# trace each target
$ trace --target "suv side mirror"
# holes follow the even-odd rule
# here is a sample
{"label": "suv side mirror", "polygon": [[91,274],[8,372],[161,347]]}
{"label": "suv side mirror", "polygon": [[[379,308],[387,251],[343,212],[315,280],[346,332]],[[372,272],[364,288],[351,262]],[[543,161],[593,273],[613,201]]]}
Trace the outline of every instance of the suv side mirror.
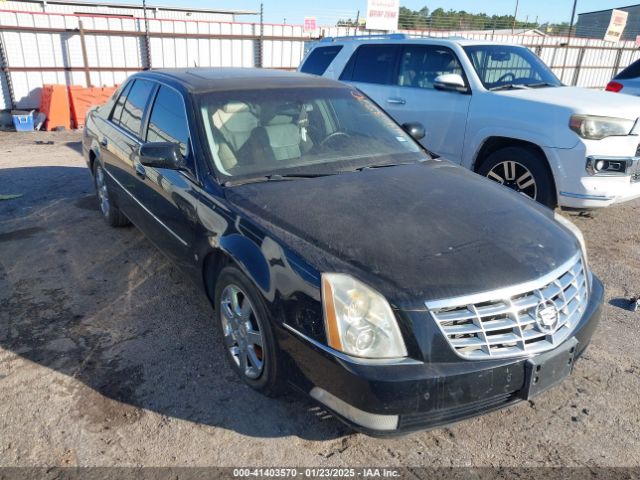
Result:
{"label": "suv side mirror", "polygon": [[184,160],[178,144],[169,142],[150,142],[142,145],[139,149],[140,164],[151,167],[178,170],[184,168]]}
{"label": "suv side mirror", "polygon": [[424,126],[418,122],[410,122],[402,124],[403,130],[410,135],[413,139],[418,140],[423,139],[426,135]]}
{"label": "suv side mirror", "polygon": [[461,75],[457,74],[443,74],[435,78],[434,83],[434,88],[439,90],[448,91],[456,91],[462,93],[466,93],[468,89],[465,84],[464,80]]}

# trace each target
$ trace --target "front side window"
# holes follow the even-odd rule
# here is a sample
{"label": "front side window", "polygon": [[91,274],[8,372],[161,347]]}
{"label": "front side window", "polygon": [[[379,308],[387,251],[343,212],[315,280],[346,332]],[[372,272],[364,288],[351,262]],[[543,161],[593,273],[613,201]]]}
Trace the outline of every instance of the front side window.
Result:
{"label": "front side window", "polygon": [[134,81],[129,81],[122,89],[119,96],[114,108],[111,116],[111,120],[115,123],[119,124],[119,120],[121,116],[127,96],[132,85],[133,85]]}
{"label": "front side window", "polygon": [[515,86],[534,87],[560,86],[561,82],[545,64],[542,60],[527,48],[507,45],[474,45],[463,47],[466,53],[485,88],[490,89],[496,89]]}
{"label": "front side window", "polygon": [[111,120],[137,137],[140,133],[142,119],[145,109],[154,86],[152,82],[140,79],[136,79],[128,93],[124,102],[119,116],[117,117],[118,104],[115,109]]}
{"label": "front side window", "polygon": [[405,47],[401,56],[399,70],[397,80],[397,85],[427,89],[434,89],[434,80],[439,76],[445,74],[454,74],[463,75],[463,70],[457,58],[453,52],[446,48],[434,46],[427,46],[414,45]]}
{"label": "front side window", "polygon": [[183,156],[188,157],[189,139],[189,130],[184,106],[182,98],[179,93],[165,86],[161,86],[154,102],[151,113],[146,138],[146,142],[169,142],[179,144]]}
{"label": "front side window", "polygon": [[357,90],[341,88],[307,88],[214,92],[199,96],[200,109],[212,156],[217,170],[224,176],[239,178],[293,173],[330,174],[370,165],[416,161],[428,158],[424,152],[396,123]]}
{"label": "front side window", "polygon": [[330,46],[326,47],[317,47],[311,52],[300,70],[301,72],[318,75],[323,75],[325,71],[342,48],[342,46]]}
{"label": "front side window", "polygon": [[395,45],[363,45],[357,49],[345,69],[339,80],[378,84],[392,84],[397,58],[399,51],[399,47]]}

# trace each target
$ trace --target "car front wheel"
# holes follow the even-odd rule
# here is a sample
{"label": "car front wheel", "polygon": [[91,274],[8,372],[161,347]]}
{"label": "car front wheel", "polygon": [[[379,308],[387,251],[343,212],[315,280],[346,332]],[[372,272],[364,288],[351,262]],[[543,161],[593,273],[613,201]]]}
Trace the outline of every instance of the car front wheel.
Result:
{"label": "car front wheel", "polygon": [[283,385],[278,348],[267,310],[260,294],[242,272],[234,266],[227,266],[221,272],[216,282],[215,299],[216,316],[221,328],[223,344],[231,367],[248,385],[264,394],[271,395],[282,393]]}
{"label": "car front wheel", "polygon": [[544,157],[531,149],[520,147],[506,147],[495,152],[488,156],[478,169],[478,173],[504,186],[529,197],[550,208],[556,208],[556,199],[553,179],[549,171]]}

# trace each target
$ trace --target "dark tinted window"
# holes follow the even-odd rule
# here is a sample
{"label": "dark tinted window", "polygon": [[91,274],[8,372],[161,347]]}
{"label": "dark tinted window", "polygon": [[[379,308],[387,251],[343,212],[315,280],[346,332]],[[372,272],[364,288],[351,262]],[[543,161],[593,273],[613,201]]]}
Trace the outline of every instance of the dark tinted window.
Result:
{"label": "dark tinted window", "polygon": [[394,45],[365,45],[358,48],[340,78],[342,80],[349,80],[359,82],[379,84],[389,84],[393,83],[394,73],[399,47]]}
{"label": "dark tinted window", "polygon": [[620,80],[629,79],[640,77],[640,59],[630,65],[619,73],[615,78]]}
{"label": "dark tinted window", "polygon": [[322,75],[342,48],[342,46],[328,46],[326,47],[319,47],[313,50],[301,68],[301,72],[318,75]]}
{"label": "dark tinted window", "polygon": [[186,157],[188,153],[189,137],[189,131],[183,101],[180,95],[175,91],[167,87],[161,86],[156,97],[150,117],[146,138],[146,142],[170,142],[179,144],[183,155]]}
{"label": "dark tinted window", "polygon": [[434,89],[434,80],[439,76],[445,74],[454,74],[463,75],[463,70],[457,58],[453,52],[447,48],[432,46],[423,46],[415,45],[405,47],[402,53],[397,80],[397,84],[401,86],[405,86],[428,89]]}
{"label": "dark tinted window", "polygon": [[136,136],[139,134],[145,107],[148,101],[154,86],[152,82],[141,80],[136,80],[128,94],[119,118],[116,118],[114,110],[113,121]]}
{"label": "dark tinted window", "polygon": [[126,84],[122,90],[114,108],[111,118],[116,122],[119,121],[126,98],[131,87],[134,82],[131,81]]}

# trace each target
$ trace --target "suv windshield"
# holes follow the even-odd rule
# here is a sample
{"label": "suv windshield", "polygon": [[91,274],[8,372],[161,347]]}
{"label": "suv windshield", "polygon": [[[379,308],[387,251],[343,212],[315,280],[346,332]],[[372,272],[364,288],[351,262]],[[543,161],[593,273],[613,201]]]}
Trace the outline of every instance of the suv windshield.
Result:
{"label": "suv windshield", "polygon": [[217,169],[224,176],[237,178],[295,175],[325,175],[370,166],[418,161],[429,158],[412,138],[375,105],[356,89],[332,87],[227,91],[208,93],[200,96],[199,102],[209,146]]}
{"label": "suv windshield", "polygon": [[492,90],[523,87],[536,88],[561,86],[561,83],[549,68],[544,64],[541,59],[527,48],[507,45],[474,45],[463,47],[466,53],[485,88]]}

